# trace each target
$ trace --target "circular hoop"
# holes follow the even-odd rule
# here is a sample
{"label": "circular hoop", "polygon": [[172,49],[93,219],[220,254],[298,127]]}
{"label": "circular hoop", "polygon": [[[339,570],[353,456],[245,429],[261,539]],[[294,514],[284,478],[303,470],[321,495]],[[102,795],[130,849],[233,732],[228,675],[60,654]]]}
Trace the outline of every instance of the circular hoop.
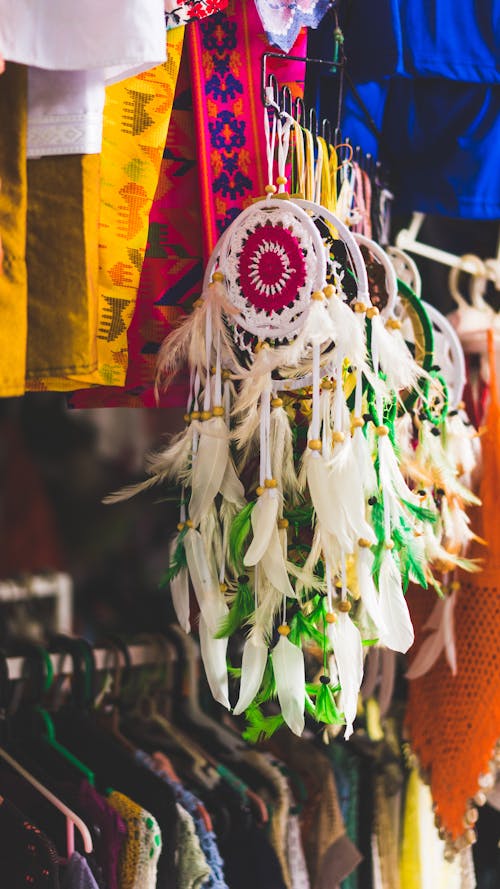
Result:
{"label": "circular hoop", "polygon": [[[459,338],[454,328],[445,316],[435,307],[423,301],[423,305],[436,331],[441,334],[449,349],[454,374],[453,378],[446,379],[449,395],[450,407],[453,411],[462,399],[463,392],[466,380],[466,368],[464,352]],[[439,364],[439,356],[435,354],[434,358]]]}

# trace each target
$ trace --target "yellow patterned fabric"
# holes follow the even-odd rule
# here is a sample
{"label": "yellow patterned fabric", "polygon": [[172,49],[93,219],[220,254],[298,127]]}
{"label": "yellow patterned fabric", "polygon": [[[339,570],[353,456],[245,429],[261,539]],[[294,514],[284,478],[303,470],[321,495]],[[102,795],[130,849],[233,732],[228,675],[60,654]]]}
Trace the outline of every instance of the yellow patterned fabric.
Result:
{"label": "yellow patterned fabric", "polygon": [[[94,369],[82,372],[71,370],[48,375],[31,382],[29,388],[67,391],[99,385],[124,386],[128,362],[127,331],[133,315],[142,264],[147,244],[149,214],[155,193],[169,124],[183,43],[184,29],[178,28],[167,33],[167,62],[141,74],[108,87],[106,91],[100,177],[100,198],[98,232],[98,277],[96,289],[89,288],[85,328],[92,318],[95,355]],[[50,305],[64,315],[65,305],[58,305],[56,293]],[[58,359],[54,355],[54,367]]]}
{"label": "yellow patterned fabric", "polygon": [[9,62],[0,78],[0,231],[3,247],[3,258],[0,276],[0,396],[16,396],[24,393],[27,332],[27,274],[25,257],[27,190],[26,161],[27,87],[26,68]]}
{"label": "yellow patterned fabric", "polygon": [[125,822],[127,829],[127,836],[121,849],[119,864],[119,881],[120,889],[156,889],[157,865],[162,846],[161,833],[156,819],[148,812],[124,795],[116,791],[112,791],[107,798],[108,803],[116,810]]}

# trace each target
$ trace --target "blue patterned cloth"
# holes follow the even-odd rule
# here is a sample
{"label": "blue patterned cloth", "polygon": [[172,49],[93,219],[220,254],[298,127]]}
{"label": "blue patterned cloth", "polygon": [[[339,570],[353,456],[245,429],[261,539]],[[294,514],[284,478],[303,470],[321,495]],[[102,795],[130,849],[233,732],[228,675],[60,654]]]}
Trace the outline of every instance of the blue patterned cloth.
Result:
{"label": "blue patterned cloth", "polygon": [[219,851],[215,833],[208,830],[200,814],[199,809],[202,803],[196,796],[179,782],[174,781],[168,774],[162,771],[158,771],[152,758],[139,749],[135,755],[138,762],[158,775],[165,781],[175,794],[176,800],[192,817],[200,844],[210,870],[210,876],[203,885],[203,889],[228,889],[224,875],[224,864]]}

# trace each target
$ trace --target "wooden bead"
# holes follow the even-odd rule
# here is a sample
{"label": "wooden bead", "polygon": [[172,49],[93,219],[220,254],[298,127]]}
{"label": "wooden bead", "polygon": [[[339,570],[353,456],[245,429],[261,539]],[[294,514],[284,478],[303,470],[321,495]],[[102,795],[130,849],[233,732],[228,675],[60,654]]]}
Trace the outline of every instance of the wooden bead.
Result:
{"label": "wooden bead", "polygon": [[183,417],[185,423],[189,423],[191,420],[191,416],[189,413],[185,413]]}
{"label": "wooden bead", "polygon": [[264,341],[258,341],[254,349],[254,352],[257,353],[261,350],[264,349],[268,349],[270,348],[269,343],[268,343]]}
{"label": "wooden bead", "polygon": [[331,612],[327,612],[325,615],[325,619],[327,623],[332,624],[336,622],[337,618],[335,614]]}
{"label": "wooden bead", "polygon": [[376,435],[381,437],[384,436],[388,435],[389,431],[388,427],[384,425],[380,425],[375,428]]}
{"label": "wooden bead", "polygon": [[219,587],[221,592],[224,593],[226,592],[228,588],[226,583],[220,583]]}
{"label": "wooden bead", "polygon": [[365,303],[361,301],[356,301],[354,304],[354,311],[357,313],[365,313],[367,309],[367,307]]}
{"label": "wooden bead", "polygon": [[194,523],[191,521],[193,520],[187,519],[185,523],[186,527],[190,528],[194,528]]}
{"label": "wooden bead", "polygon": [[266,185],[264,190],[266,194],[275,194],[277,190],[276,186],[272,184],[267,184],[269,185]]}
{"label": "wooden bead", "polygon": [[339,604],[338,608],[340,612],[345,613],[346,613],[350,612],[351,608],[351,604],[350,602],[346,600],[342,600]]}
{"label": "wooden bead", "polygon": [[363,548],[368,548],[372,546],[371,541],[365,538],[359,538],[358,541],[358,546],[362,547]]}
{"label": "wooden bead", "polygon": [[177,529],[180,533],[185,527],[185,523],[183,522],[179,522],[177,525]]}
{"label": "wooden bead", "polygon": [[287,182],[287,178],[283,176],[278,176],[276,179],[277,184],[280,185],[285,185]]}
{"label": "wooden bead", "polygon": [[371,319],[379,315],[379,310],[376,306],[371,306],[367,308],[366,312],[367,318]]}
{"label": "wooden bead", "polygon": [[266,478],[264,482],[265,488],[270,489],[278,488],[277,487],[278,483],[276,479],[272,478]]}
{"label": "wooden bead", "polygon": [[395,318],[389,318],[387,321],[385,326],[390,329],[397,330],[401,329],[402,325],[402,324],[400,320]]}
{"label": "wooden bead", "polygon": [[322,301],[324,300],[324,296],[323,292],[318,290],[319,291],[314,291],[311,295],[311,299],[318,301]]}
{"label": "wooden bead", "polygon": [[316,451],[321,451],[322,447],[322,441],[319,439],[312,439],[308,441],[308,446],[311,450]]}
{"label": "wooden bead", "polygon": [[286,529],[289,527],[289,523],[288,519],[284,518],[282,518],[278,520],[278,528],[281,529]]}
{"label": "wooden bead", "polygon": [[223,273],[217,271],[213,273],[212,278],[212,282],[217,283],[222,283],[225,279],[225,277]]}
{"label": "wooden bead", "polygon": [[288,636],[290,633],[290,628],[287,624],[283,624],[278,627],[278,633],[283,636]]}
{"label": "wooden bead", "polygon": [[223,369],[222,372],[222,378],[223,380],[227,380],[231,379],[231,371],[230,371],[227,369]]}
{"label": "wooden bead", "polygon": [[394,547],[394,542],[391,540],[387,540],[384,545],[387,550],[392,550]]}
{"label": "wooden bead", "polygon": [[330,390],[334,388],[334,382],[327,379],[326,379],[321,382],[321,388],[325,390]]}
{"label": "wooden bead", "polygon": [[332,433],[332,441],[335,443],[340,443],[344,442],[345,438],[345,434],[341,431],[337,430]]}
{"label": "wooden bead", "polygon": [[200,298],[201,299],[197,299],[193,304],[193,309],[197,309],[201,307],[202,306],[204,301]]}
{"label": "wooden bead", "polygon": [[351,424],[354,429],[364,427],[365,423],[362,417],[354,417]]}
{"label": "wooden bead", "polygon": [[274,408],[278,408],[283,406],[283,401],[280,397],[276,397],[271,400],[271,406]]}
{"label": "wooden bead", "polygon": [[220,417],[224,416],[225,412],[224,407],[220,406],[215,406],[212,412],[214,417]]}
{"label": "wooden bead", "polygon": [[335,287],[331,284],[327,284],[323,289],[323,292],[325,296],[329,299],[330,298],[334,295],[335,291]]}
{"label": "wooden bead", "polygon": [[191,414],[191,420],[199,420],[200,418],[200,411],[193,411]]}
{"label": "wooden bead", "polygon": [[200,415],[200,420],[205,421],[209,420],[212,416],[212,412],[210,411],[202,411]]}
{"label": "wooden bead", "polygon": [[260,486],[259,485],[256,489],[256,494],[257,496],[261,496],[264,492],[264,487]]}

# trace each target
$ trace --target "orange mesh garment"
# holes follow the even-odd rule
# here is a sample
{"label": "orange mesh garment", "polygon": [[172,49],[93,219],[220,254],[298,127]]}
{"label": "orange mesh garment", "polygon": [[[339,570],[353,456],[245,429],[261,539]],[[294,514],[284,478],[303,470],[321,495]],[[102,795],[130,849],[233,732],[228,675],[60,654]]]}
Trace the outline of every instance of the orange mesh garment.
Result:
{"label": "orange mesh garment", "polygon": [[[488,548],[480,547],[471,555],[483,558],[483,568],[479,574],[461,576],[454,614],[458,675],[453,676],[443,654],[427,675],[410,682],[407,721],[411,745],[429,781],[438,816],[444,829],[454,842],[466,831],[466,813],[472,799],[479,790],[478,778],[486,772],[500,733],[500,523],[498,517],[500,498],[500,410],[494,362],[493,338],[490,331],[488,339],[491,374],[490,388],[491,398],[483,440],[483,474],[480,493],[482,506],[473,518],[476,533],[488,541]],[[416,589],[411,595],[410,607],[415,626],[417,651],[424,635],[421,630],[435,602],[435,594]]]}

